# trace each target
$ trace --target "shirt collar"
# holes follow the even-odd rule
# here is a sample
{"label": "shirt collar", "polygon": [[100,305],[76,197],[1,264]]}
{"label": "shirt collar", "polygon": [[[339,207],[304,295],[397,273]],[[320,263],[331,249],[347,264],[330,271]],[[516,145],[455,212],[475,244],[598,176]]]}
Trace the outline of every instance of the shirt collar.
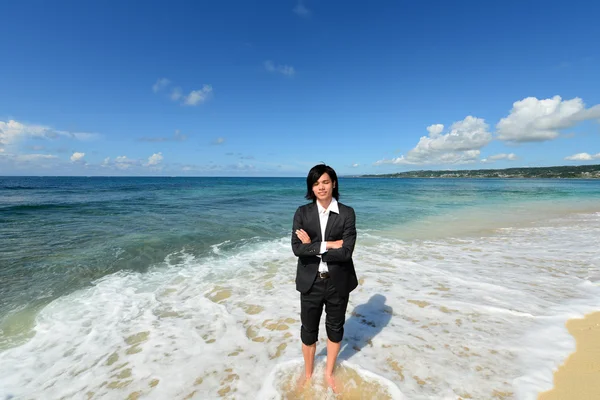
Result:
{"label": "shirt collar", "polygon": [[333,213],[339,214],[339,208],[337,200],[334,198],[332,198],[331,202],[328,208],[326,209],[323,207],[321,205],[318,201],[316,201],[319,214],[324,213],[328,211],[331,212],[335,212]]}

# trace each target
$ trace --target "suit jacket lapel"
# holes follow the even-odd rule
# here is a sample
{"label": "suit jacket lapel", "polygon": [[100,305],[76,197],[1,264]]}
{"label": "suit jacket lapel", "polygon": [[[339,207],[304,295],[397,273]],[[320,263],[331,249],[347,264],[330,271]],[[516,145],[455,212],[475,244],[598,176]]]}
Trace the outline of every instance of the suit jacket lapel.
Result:
{"label": "suit jacket lapel", "polygon": [[327,240],[328,236],[329,237],[332,227],[336,220],[338,216],[339,215],[334,212],[331,212],[330,211],[328,220],[325,231],[325,238],[321,239],[323,240]]}
{"label": "suit jacket lapel", "polygon": [[323,238],[321,237],[320,220],[317,206],[314,202],[309,210],[309,215],[311,219],[312,225],[314,226],[317,233],[317,241],[323,241]]}

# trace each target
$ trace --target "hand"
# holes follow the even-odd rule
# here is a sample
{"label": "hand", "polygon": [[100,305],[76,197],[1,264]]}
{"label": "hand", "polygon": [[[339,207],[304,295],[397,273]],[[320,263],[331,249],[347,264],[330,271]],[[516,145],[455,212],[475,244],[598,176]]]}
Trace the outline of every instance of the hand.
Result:
{"label": "hand", "polygon": [[337,249],[342,247],[343,245],[343,240],[339,240],[335,241],[328,241],[326,247],[328,249]]}
{"label": "hand", "polygon": [[303,229],[300,229],[295,232],[297,236],[302,242],[304,244],[310,244],[311,242],[311,240],[309,236]]}

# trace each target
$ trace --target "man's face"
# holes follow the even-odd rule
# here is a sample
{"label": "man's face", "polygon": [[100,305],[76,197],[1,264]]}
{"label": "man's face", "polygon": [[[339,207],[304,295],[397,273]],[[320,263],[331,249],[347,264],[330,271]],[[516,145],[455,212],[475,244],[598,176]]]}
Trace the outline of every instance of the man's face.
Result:
{"label": "man's face", "polygon": [[324,173],[313,185],[312,189],[314,194],[318,200],[322,203],[327,203],[332,200],[333,193],[333,189],[334,185],[330,177],[327,173]]}

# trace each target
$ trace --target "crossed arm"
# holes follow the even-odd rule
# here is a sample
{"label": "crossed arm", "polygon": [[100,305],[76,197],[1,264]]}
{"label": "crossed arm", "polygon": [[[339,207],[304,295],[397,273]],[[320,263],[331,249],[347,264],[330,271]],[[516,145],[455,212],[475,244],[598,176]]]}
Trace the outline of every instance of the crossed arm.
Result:
{"label": "crossed arm", "polygon": [[302,228],[302,217],[298,209],[294,216],[292,239],[292,247],[293,251],[296,256],[311,256],[322,255],[323,262],[338,262],[349,261],[352,257],[353,252],[356,240],[355,215],[353,209],[347,214],[344,229],[343,236],[341,240],[325,242],[325,251],[323,251],[322,242],[312,242],[309,236]]}

